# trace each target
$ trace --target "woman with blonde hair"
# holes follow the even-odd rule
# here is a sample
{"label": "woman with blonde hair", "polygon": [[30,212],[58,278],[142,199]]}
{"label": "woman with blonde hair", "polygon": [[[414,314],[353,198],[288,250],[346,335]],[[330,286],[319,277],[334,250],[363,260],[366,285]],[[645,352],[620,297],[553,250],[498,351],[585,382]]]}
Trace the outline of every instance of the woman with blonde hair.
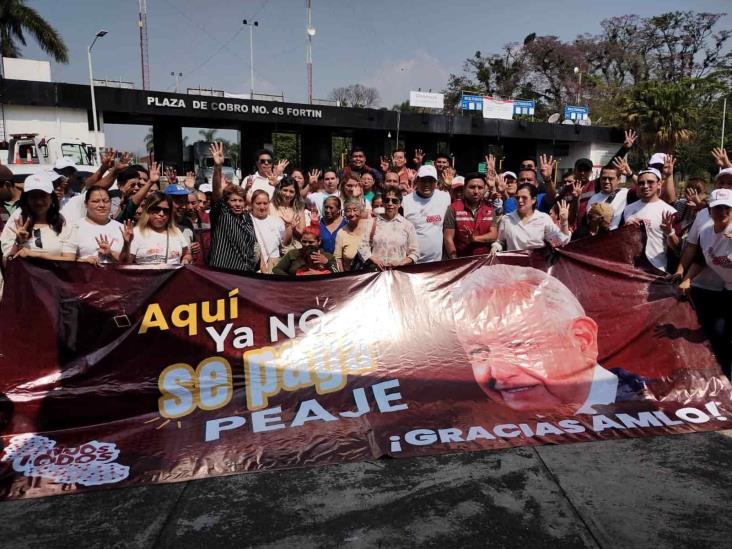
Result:
{"label": "woman with blonde hair", "polygon": [[189,264],[192,260],[192,256],[187,245],[187,241],[176,225],[173,216],[173,206],[171,197],[159,192],[148,196],[143,205],[143,210],[138,224],[131,232],[126,226],[123,232],[125,243],[120,255],[120,261],[139,264]]}

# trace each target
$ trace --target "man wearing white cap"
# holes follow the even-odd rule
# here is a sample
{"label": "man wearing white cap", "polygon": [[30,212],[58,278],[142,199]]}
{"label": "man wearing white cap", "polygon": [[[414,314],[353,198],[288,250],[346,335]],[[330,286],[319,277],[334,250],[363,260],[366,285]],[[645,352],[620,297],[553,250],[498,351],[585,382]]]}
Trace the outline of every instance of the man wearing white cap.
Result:
{"label": "man wearing white cap", "polygon": [[402,204],[405,219],[412,223],[416,230],[420,253],[417,263],[422,263],[441,260],[443,253],[443,223],[447,209],[451,205],[450,193],[436,189],[438,177],[436,168],[431,165],[423,165],[418,170],[415,182],[415,192],[409,194],[404,197]]}
{"label": "man wearing white cap", "polygon": [[671,217],[677,213],[675,209],[659,198],[659,190],[661,182],[661,174],[656,168],[648,168],[640,171],[638,175],[637,192],[639,200],[627,206],[623,212],[623,219],[624,223],[643,224],[646,230],[646,244],[645,249],[646,255],[651,264],[659,270],[666,271],[667,267],[667,238],[674,238],[676,233],[664,233],[662,226],[666,226]]}
{"label": "man wearing white cap", "polygon": [[54,188],[59,198],[61,209],[67,204],[69,200],[78,194],[75,189],[77,185],[78,168],[70,158],[62,157],[57,159],[54,165],[52,174],[54,182]]}

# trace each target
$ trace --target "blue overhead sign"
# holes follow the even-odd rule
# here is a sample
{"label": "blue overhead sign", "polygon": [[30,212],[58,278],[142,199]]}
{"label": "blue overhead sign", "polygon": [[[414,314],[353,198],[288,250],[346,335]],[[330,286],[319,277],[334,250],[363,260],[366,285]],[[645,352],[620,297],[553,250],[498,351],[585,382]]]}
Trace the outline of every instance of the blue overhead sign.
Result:
{"label": "blue overhead sign", "polygon": [[570,106],[565,106],[564,117],[565,120],[570,120],[575,121],[584,120],[588,119],[589,115],[589,108],[585,106]]}
{"label": "blue overhead sign", "polygon": [[479,95],[463,95],[461,98],[461,110],[476,111],[483,111],[483,96]]}
{"label": "blue overhead sign", "polygon": [[535,112],[535,101],[531,100],[522,100],[518,99],[513,101],[513,109],[514,115],[529,115],[533,116]]}

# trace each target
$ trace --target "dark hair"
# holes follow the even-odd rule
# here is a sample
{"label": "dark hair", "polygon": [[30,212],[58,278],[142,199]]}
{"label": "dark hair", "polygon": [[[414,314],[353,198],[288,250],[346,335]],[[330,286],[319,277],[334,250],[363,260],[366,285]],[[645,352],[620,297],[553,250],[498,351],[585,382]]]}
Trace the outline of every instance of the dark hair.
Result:
{"label": "dark hair", "polygon": [[354,153],[359,152],[364,153],[364,157],[365,155],[365,150],[360,146],[353,146],[351,150],[350,154],[352,157]]}
{"label": "dark hair", "polygon": [[[238,196],[246,201],[246,194],[245,189],[237,185],[228,185],[222,192],[222,199],[227,203],[232,194]],[[204,194],[210,194],[209,192]]]}
{"label": "dark hair", "polygon": [[383,193],[381,192],[375,192],[372,198],[371,203],[373,204],[374,201],[378,200],[382,200],[383,203]]}
{"label": "dark hair", "polygon": [[296,212],[300,212],[305,209],[305,205],[301,196],[299,186],[296,180],[291,177],[287,176],[281,179],[277,184],[272,199],[272,203],[275,208],[278,208],[286,206],[281,196],[281,190],[286,187],[293,186],[295,191],[291,206]]}
{"label": "dark hair", "polygon": [[[117,176],[117,181],[118,185],[124,185],[130,180],[135,178],[139,178],[140,171],[145,171],[147,174],[147,171],[143,169],[138,169],[137,165],[129,166],[120,172]],[[141,165],[139,168],[142,168]]]}
{"label": "dark hair", "polygon": [[85,193],[84,202],[86,203],[88,202],[90,198],[92,193],[97,191],[101,191],[108,195],[109,197],[109,193],[108,191],[105,187],[97,185],[92,185],[94,186],[89,187]]}
{"label": "dark hair", "polygon": [[392,155],[398,152],[400,152],[406,155],[406,151],[404,148],[400,147],[397,147],[392,153]]}
{"label": "dark hair", "polygon": [[[60,234],[65,223],[65,219],[61,214],[59,201],[56,193],[50,193],[51,205],[46,215],[47,223],[57,235]],[[19,207],[21,211],[21,218],[23,222],[30,219],[32,228],[36,221],[35,216],[30,208],[27,192],[22,192],[19,202]]]}
{"label": "dark hair", "polygon": [[329,169],[324,170],[321,176],[322,179],[324,179],[325,175],[332,172],[336,177],[337,178],[338,177],[337,170],[336,170],[332,168],[327,168]]}
{"label": "dark hair", "polygon": [[267,149],[263,148],[264,149],[259,149],[255,154],[255,160],[259,160],[259,157],[265,154],[269,156],[269,157],[273,159],[273,155],[272,152]]}
{"label": "dark hair", "polygon": [[523,183],[518,186],[516,193],[517,195],[520,190],[524,189],[528,190],[532,199],[534,199],[533,209],[535,210],[537,205],[536,199],[538,195],[538,191],[536,187],[529,183]]}
{"label": "dark hair", "polygon": [[519,166],[524,163],[528,162],[532,162],[536,167],[536,160],[532,158],[524,158],[526,159],[522,159],[519,163]]}
{"label": "dark hair", "polygon": [[400,188],[396,186],[392,185],[385,187],[383,193],[382,197],[381,195],[382,200],[389,194],[395,194],[396,196],[400,201],[401,202],[403,197],[402,196]]}
{"label": "dark hair", "polygon": [[536,171],[535,170],[527,169],[520,169],[517,174],[517,180],[521,179],[520,178],[520,174],[523,172],[532,173],[534,176],[534,180],[537,181],[536,175]]}
{"label": "dark hair", "polygon": [[327,197],[326,197],[322,204],[324,204],[330,200],[332,200],[336,202],[339,210],[341,209],[342,205],[340,198],[336,196],[332,195],[331,195]]}
{"label": "dark hair", "polygon": [[479,179],[486,183],[486,179],[484,174],[477,172],[472,172],[465,175],[464,178],[465,186],[471,180],[475,179]]}
{"label": "dark hair", "polygon": [[436,160],[440,158],[444,158],[451,162],[451,157],[448,153],[444,152],[438,152],[435,157],[435,161]]}
{"label": "dark hair", "polygon": [[616,175],[616,177],[620,177],[620,172],[618,168],[612,165],[608,164],[608,165],[603,166],[600,171],[600,175],[601,175],[603,171],[610,170],[614,171]]}
{"label": "dark hair", "polygon": [[139,172],[143,172],[144,173],[149,177],[149,170],[143,166],[139,164],[134,164],[128,167],[132,168]]}

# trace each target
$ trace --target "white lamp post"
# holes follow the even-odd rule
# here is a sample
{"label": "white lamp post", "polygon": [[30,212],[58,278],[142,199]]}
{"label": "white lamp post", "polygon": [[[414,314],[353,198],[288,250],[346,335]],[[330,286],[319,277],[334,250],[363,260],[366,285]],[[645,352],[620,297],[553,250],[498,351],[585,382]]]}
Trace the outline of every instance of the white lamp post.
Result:
{"label": "white lamp post", "polygon": [[94,39],[88,48],[88,60],[90,84],[91,101],[93,120],[93,129],[94,133],[93,138],[96,156],[97,164],[101,165],[100,154],[98,144],[98,124],[95,100],[95,92],[93,80],[93,75],[91,51],[96,41],[100,38],[106,35],[108,31],[104,29],[100,29],[96,34]]}
{"label": "white lamp post", "polygon": [[577,106],[580,106],[580,98],[582,77],[582,73],[580,71],[579,67],[574,67],[574,73],[579,76],[578,77],[578,85],[576,97],[576,102]]}
{"label": "white lamp post", "polygon": [[254,81],[253,48],[253,28],[259,26],[258,21],[248,21],[244,18],[243,23],[244,25],[249,27],[250,41],[250,99],[253,100],[254,90]]}

